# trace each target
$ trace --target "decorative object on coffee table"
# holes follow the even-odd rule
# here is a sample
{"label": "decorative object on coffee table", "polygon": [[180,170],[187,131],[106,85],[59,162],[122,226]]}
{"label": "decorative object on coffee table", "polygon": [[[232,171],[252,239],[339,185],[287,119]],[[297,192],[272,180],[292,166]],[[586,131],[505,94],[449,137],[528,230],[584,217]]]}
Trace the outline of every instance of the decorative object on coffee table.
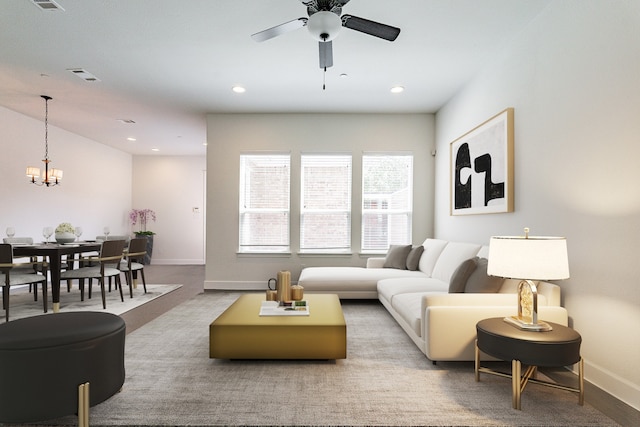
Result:
{"label": "decorative object on coffee table", "polygon": [[303,300],[304,294],[304,288],[300,285],[294,285],[292,286],[291,287],[291,300],[295,301],[299,301]]}
{"label": "decorative object on coffee table", "polygon": [[288,271],[280,271],[277,275],[277,280],[276,284],[277,292],[276,300],[286,302],[291,301],[291,273]]}

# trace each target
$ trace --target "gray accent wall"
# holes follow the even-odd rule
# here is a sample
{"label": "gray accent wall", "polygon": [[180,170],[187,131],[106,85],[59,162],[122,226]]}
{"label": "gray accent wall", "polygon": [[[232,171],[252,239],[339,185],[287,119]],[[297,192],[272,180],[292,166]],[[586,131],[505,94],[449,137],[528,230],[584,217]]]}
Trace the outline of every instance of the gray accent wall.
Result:
{"label": "gray accent wall", "polygon": [[[205,289],[266,289],[268,280],[282,270],[291,270],[293,281],[297,279],[302,268],[306,266],[329,265],[364,266],[367,258],[360,254],[360,218],[361,158],[364,151],[411,151],[414,156],[414,170],[413,243],[419,244],[432,235],[434,158],[431,154],[434,144],[434,116],[427,114],[212,114],[207,117],[208,135],[207,160],[207,253]],[[300,152],[315,153],[349,152],[353,155],[352,255],[302,255],[298,253],[299,243],[300,185],[299,176]],[[238,254],[239,174],[239,157],[242,152],[275,151],[290,152],[292,168],[291,183],[291,233],[292,253],[285,255]]]}

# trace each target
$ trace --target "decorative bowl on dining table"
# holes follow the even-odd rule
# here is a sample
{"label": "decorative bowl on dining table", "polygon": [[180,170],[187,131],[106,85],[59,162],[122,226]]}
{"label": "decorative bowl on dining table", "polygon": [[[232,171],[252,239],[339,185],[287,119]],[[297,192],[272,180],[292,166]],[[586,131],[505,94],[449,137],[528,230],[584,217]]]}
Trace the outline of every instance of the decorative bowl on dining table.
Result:
{"label": "decorative bowl on dining table", "polygon": [[56,242],[61,244],[70,243],[74,242],[76,239],[75,235],[72,233],[67,232],[63,232],[61,233],[57,233],[55,234],[55,238]]}

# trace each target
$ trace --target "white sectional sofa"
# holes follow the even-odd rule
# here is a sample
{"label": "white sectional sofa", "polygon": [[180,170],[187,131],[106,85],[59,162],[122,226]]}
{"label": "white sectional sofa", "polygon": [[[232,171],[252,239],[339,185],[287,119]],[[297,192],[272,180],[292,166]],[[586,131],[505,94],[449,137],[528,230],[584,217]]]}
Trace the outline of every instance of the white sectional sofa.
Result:
{"label": "white sectional sofa", "polygon": [[[423,244],[424,249],[416,271],[394,268],[384,268],[385,258],[369,258],[366,267],[312,267],[303,269],[298,282],[308,292],[336,293],[342,298],[377,298],[424,354],[432,361],[473,361],[477,322],[485,318],[515,315],[517,310],[517,281],[486,277],[486,259],[488,255],[488,247],[469,243],[450,242],[437,239],[427,239]],[[568,313],[561,305],[560,287],[554,284],[541,281],[538,286],[539,318],[564,325],[568,323]],[[452,281],[459,284],[463,264],[471,259],[479,263],[473,274],[474,285],[470,285],[471,277],[466,284],[467,288],[474,287],[474,292],[448,292]],[[483,280],[496,289],[482,289]]]}

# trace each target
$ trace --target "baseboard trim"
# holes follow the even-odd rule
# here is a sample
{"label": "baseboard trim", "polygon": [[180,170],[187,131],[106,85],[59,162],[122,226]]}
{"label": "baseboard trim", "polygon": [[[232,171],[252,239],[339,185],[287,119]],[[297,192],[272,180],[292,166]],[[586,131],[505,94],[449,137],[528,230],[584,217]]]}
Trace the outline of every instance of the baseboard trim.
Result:
{"label": "baseboard trim", "polygon": [[[640,411],[589,381],[585,377],[585,401],[618,423],[623,426],[635,426],[640,416]],[[564,384],[577,384],[577,374],[568,367],[564,368],[540,368],[543,373],[554,381]]]}
{"label": "baseboard trim", "polygon": [[626,379],[622,378],[598,365],[591,363],[585,359],[585,379],[597,387],[635,409],[640,411],[640,388]]}
{"label": "baseboard trim", "polygon": [[220,281],[218,280],[210,281],[205,280],[204,285],[204,290],[246,290],[259,291],[267,289],[267,281]]}

